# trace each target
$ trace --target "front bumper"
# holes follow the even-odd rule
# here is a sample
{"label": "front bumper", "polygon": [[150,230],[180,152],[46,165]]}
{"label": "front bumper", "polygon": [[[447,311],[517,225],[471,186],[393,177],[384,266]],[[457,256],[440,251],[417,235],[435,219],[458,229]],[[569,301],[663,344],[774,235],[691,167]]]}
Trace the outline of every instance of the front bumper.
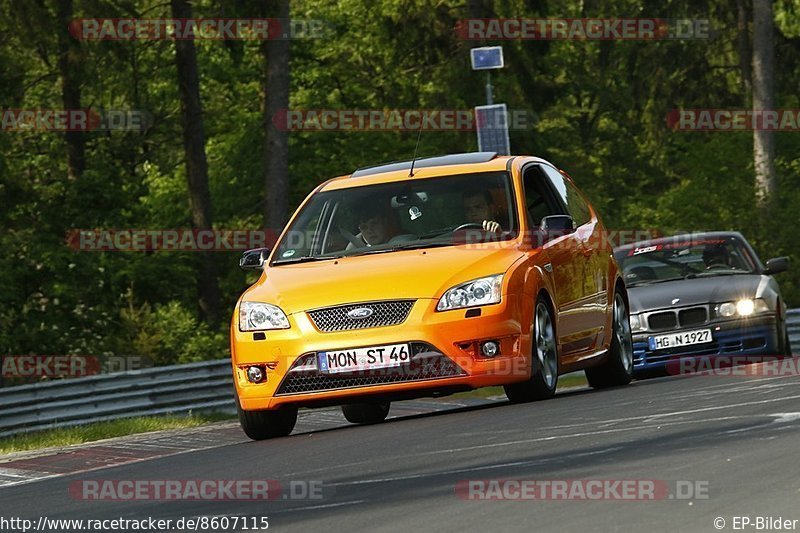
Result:
{"label": "front bumper", "polygon": [[[465,309],[442,312],[435,312],[436,299],[417,299],[404,322],[397,325],[336,332],[320,332],[304,311],[289,315],[291,329],[267,331],[265,340],[255,340],[253,332],[240,332],[235,320],[231,329],[231,345],[234,379],[241,407],[246,410],[274,409],[285,404],[310,406],[354,402],[365,396],[409,397],[430,395],[440,391],[467,390],[474,388],[522,381],[530,377],[530,340],[530,331],[521,329],[520,314],[515,296],[506,294],[499,304],[481,307],[481,315],[467,318]],[[316,352],[386,345],[397,343],[411,343],[413,363],[397,368],[329,375],[321,373],[316,367]],[[477,349],[478,343],[485,340],[500,341],[500,353],[492,358],[482,357]],[[266,380],[255,385],[246,379],[246,368],[252,365],[263,365],[266,370]]]}
{"label": "front bumper", "polygon": [[[718,322],[669,331],[633,333],[634,371],[641,371],[664,368],[669,361],[689,357],[706,357],[744,355],[777,355],[780,344],[776,330],[776,319],[774,315],[764,316]],[[712,332],[712,342],[702,344],[655,350],[649,348],[648,338],[651,336],[710,328]]]}

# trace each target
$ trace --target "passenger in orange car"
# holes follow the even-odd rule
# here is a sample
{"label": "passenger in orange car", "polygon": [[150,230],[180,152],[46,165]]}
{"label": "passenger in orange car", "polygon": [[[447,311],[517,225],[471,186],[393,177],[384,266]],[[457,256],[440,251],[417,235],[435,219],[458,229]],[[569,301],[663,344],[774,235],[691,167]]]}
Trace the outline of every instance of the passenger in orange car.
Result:
{"label": "passenger in orange car", "polygon": [[400,233],[399,225],[395,213],[389,206],[382,203],[376,203],[367,206],[360,211],[358,221],[358,228],[360,232],[357,236],[364,241],[367,246],[372,246],[385,243]]}
{"label": "passenger in orange car", "polygon": [[472,223],[481,225],[483,229],[490,232],[498,233],[502,230],[500,224],[493,219],[496,218],[496,208],[489,190],[468,190],[462,195],[463,207],[467,223]]}

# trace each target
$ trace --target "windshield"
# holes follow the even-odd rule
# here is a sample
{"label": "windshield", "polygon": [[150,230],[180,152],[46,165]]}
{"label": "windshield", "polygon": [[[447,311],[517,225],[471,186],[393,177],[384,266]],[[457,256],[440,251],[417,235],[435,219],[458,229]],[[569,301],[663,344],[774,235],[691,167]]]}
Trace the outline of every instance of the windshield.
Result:
{"label": "windshield", "polygon": [[712,238],[690,238],[650,245],[640,245],[616,251],[615,255],[623,270],[627,286],[632,286],[702,276],[727,275],[756,272],[756,265],[748,250],[737,237],[714,237]]}
{"label": "windshield", "polygon": [[516,235],[517,221],[510,178],[506,172],[491,172],[422,179],[414,179],[321,192],[313,196],[293,222],[279,244],[272,264],[319,260],[369,253],[383,253],[404,249],[451,245],[464,242],[464,233],[469,232],[470,242],[507,239]]}

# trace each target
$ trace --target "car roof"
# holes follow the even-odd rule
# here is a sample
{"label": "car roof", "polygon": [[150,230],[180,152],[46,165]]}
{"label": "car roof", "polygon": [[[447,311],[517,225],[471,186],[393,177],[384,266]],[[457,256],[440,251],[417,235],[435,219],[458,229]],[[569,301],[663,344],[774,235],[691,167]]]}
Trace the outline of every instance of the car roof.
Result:
{"label": "car roof", "polygon": [[528,162],[547,164],[555,168],[553,164],[541,158],[529,156],[498,155],[494,152],[473,152],[430,157],[418,158],[414,164],[414,176],[409,179],[409,171],[411,167],[411,160],[378,164],[373,166],[358,169],[351,174],[334,178],[321,185],[319,191],[325,191],[336,190],[364,185],[368,185],[413,179],[420,179],[457,174],[504,171],[510,169],[511,163],[516,157],[522,157]]}
{"label": "car roof", "polygon": [[[496,152],[472,152],[470,153],[451,154],[447,155],[418,158],[413,161],[415,170],[418,168],[426,168],[440,166],[483,163],[490,161],[498,156]],[[403,161],[388,163],[382,163],[377,165],[359,168],[351,174],[352,178],[369,175],[388,172],[396,170],[411,170],[412,160]]]}
{"label": "car roof", "polygon": [[616,252],[627,251],[636,247],[649,246],[678,242],[697,241],[707,239],[718,239],[737,238],[745,242],[747,242],[741,233],[734,231],[714,231],[710,232],[706,232],[684,233],[671,236],[639,241],[614,248]]}

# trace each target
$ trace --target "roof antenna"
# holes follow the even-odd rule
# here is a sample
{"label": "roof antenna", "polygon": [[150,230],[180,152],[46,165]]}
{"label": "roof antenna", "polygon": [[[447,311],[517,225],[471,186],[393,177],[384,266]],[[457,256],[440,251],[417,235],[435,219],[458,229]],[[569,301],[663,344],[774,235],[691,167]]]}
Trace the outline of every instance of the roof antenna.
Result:
{"label": "roof antenna", "polygon": [[408,177],[413,177],[413,172],[418,149],[422,131],[423,122],[421,119],[420,124],[420,126],[417,139],[411,166],[410,171]]}

